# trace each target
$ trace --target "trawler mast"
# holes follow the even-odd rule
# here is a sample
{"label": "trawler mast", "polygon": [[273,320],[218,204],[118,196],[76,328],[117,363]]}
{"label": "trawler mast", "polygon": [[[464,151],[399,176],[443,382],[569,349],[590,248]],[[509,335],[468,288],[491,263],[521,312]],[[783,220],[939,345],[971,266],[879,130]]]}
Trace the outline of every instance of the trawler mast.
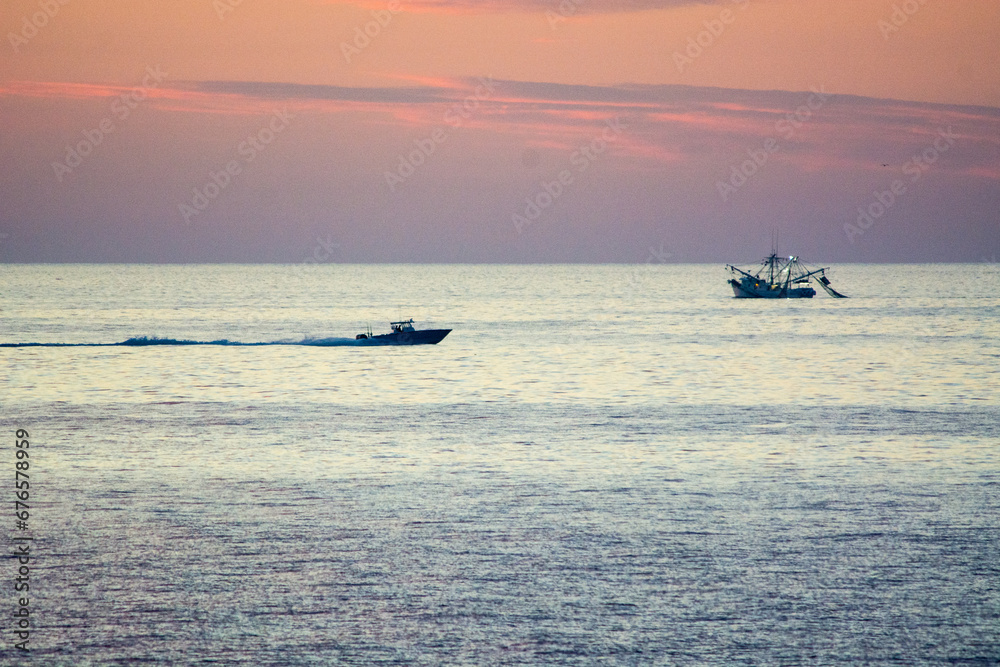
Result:
{"label": "trawler mast", "polygon": [[814,279],[833,298],[848,298],[832,288],[825,274],[829,267],[811,270],[799,261],[798,257],[790,256],[786,259],[777,256],[775,239],[772,254],[763,260],[759,269],[755,273],[730,265],[726,265],[732,276],[729,281],[736,298],[812,298],[816,292],[809,284]]}

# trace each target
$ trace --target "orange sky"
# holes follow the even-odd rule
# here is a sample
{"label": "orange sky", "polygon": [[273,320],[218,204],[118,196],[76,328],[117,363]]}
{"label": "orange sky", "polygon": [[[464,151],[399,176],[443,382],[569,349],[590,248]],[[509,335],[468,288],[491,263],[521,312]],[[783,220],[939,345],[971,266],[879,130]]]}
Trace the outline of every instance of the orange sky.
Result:
{"label": "orange sky", "polygon": [[[802,90],[823,81],[833,92],[910,100],[1000,106],[1000,5],[994,0],[926,0],[894,33],[880,29],[879,22],[892,23],[893,7],[907,4],[896,0],[743,0],[673,7],[674,2],[648,2],[663,7],[636,12],[583,12],[617,4],[595,0],[563,0],[577,12],[560,14],[560,2],[496,3],[509,11],[475,10],[488,3],[448,3],[472,7],[464,11],[433,9],[443,3],[405,2],[367,48],[347,63],[341,49],[384,3],[358,4],[301,0],[237,0],[129,0],[68,0],[16,54],[9,35],[23,32],[23,20],[40,11],[39,0],[7,0],[0,14],[7,37],[1,75],[6,79],[132,83],[132,77],[147,64],[160,64],[176,80],[257,80],[358,86],[391,84],[400,77],[491,76],[513,80],[595,84],[664,83],[758,89]],[[672,56],[727,10],[734,18],[685,71],[679,72]]]}
{"label": "orange sky", "polygon": [[[964,243],[948,237],[942,255],[953,260],[997,241],[996,222],[985,214],[999,198],[1000,4],[994,0],[725,0],[700,5],[680,0],[523,0],[488,2],[461,0],[348,3],[312,0],[7,0],[0,13],[6,43],[0,49],[0,111],[6,130],[0,142],[8,165],[0,181],[0,259],[29,258],[294,260],[315,229],[332,230],[344,240],[345,260],[441,259],[447,261],[642,260],[638,249],[667,236],[676,237],[677,256],[696,261],[729,249],[710,240],[735,218],[751,221],[740,233],[756,244],[755,226],[798,225],[803,211],[819,211],[825,226],[801,228],[803,238],[824,238],[817,251],[858,260],[920,257],[910,232],[888,218],[905,218],[932,236],[940,214],[920,205],[951,192],[950,213],[969,229]],[[962,126],[958,149],[943,157],[880,225],[853,237],[843,229],[885,182],[883,168],[902,178],[908,163],[945,124]],[[560,224],[513,230],[511,218],[615,117],[633,121],[583,177],[595,179],[545,212]],[[178,204],[235,156],[241,172],[200,220],[218,219],[207,228],[177,230]],[[736,197],[718,196],[727,174],[770,136],[779,142],[770,164]],[[414,176],[401,185],[385,175],[420,142],[439,129],[445,138]],[[237,149],[249,133],[260,132],[281,108],[295,116],[255,162]],[[57,166],[101,122],[113,130],[78,169]],[[812,89],[826,95],[804,125],[785,137],[779,121],[810,99]],[[125,114],[122,99],[152,73],[159,75]],[[285,206],[265,211],[249,183],[277,194],[265,200]],[[74,234],[89,234],[82,256],[69,249]],[[481,81],[500,82],[476,98]]]}

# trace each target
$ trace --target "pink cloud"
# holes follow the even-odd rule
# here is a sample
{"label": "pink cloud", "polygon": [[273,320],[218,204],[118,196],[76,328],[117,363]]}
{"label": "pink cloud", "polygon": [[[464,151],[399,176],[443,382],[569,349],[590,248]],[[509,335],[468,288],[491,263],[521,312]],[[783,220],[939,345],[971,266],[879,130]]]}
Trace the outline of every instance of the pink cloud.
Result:
{"label": "pink cloud", "polygon": [[[995,179],[1000,155],[1000,109],[944,105],[832,95],[814,110],[807,107],[811,92],[733,90],[665,85],[590,86],[476,79],[401,76],[395,77],[414,85],[372,88],[245,81],[179,82],[145,91],[155,108],[175,113],[252,114],[271,113],[277,105],[302,112],[325,113],[361,112],[365,123],[407,127],[459,126],[484,132],[511,134],[547,149],[570,149],[592,139],[610,119],[627,117],[632,130],[616,147],[623,153],[662,164],[705,155],[737,157],[771,139],[781,147],[777,158],[810,169],[882,169],[884,165],[900,165],[932,144],[943,128],[953,128],[964,147],[946,162],[950,168],[980,178]],[[0,90],[0,96],[78,100],[108,98],[130,93],[135,88],[101,84],[20,81],[7,83]],[[546,137],[545,143],[537,144],[537,137]]]}

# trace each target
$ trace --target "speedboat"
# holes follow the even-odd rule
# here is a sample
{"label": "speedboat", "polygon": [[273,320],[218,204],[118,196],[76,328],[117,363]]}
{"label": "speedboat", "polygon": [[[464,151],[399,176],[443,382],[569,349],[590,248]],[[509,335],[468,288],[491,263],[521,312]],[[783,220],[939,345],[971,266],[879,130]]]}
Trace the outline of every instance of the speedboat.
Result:
{"label": "speedboat", "polygon": [[373,335],[370,329],[365,333],[358,334],[355,340],[372,345],[409,345],[436,344],[445,338],[450,333],[452,329],[438,329],[416,330],[413,326],[414,322],[412,318],[408,320],[390,323],[391,332],[386,334]]}
{"label": "speedboat", "polygon": [[825,273],[828,267],[811,271],[794,256],[783,258],[773,254],[763,260],[760,267],[754,272],[727,265],[732,277],[728,281],[734,292],[735,298],[811,298],[817,293],[809,284],[813,280],[834,298],[848,298],[833,289]]}

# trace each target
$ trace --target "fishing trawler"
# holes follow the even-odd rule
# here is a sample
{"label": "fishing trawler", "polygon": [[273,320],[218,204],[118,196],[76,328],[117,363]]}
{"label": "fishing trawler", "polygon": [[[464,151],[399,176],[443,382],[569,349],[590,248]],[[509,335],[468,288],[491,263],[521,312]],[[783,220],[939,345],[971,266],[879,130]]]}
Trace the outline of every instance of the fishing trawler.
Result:
{"label": "fishing trawler", "polygon": [[810,285],[810,281],[815,281],[831,296],[837,298],[848,298],[844,295],[834,290],[825,274],[829,267],[811,270],[799,261],[797,257],[791,256],[786,259],[773,252],[769,257],[763,260],[760,267],[754,272],[727,265],[732,276],[728,281],[734,292],[735,298],[811,298],[817,293]]}
{"label": "fishing trawler", "polygon": [[452,329],[439,329],[417,330],[413,328],[414,320],[412,319],[396,322],[390,322],[391,332],[386,334],[373,335],[370,328],[367,332],[356,335],[356,341],[374,345],[405,345],[436,344],[445,338]]}

